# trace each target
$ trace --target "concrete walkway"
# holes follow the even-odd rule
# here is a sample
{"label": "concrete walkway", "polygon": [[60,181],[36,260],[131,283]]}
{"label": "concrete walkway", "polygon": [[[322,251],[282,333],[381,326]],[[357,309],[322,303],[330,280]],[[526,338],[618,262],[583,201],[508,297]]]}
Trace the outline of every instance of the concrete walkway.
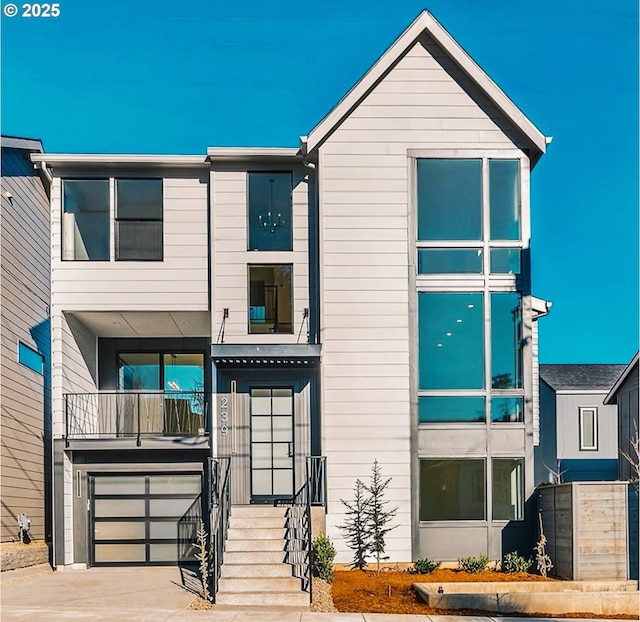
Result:
{"label": "concrete walkway", "polygon": [[286,610],[240,610],[224,608],[202,611],[186,611],[195,596],[182,588],[180,571],[174,567],[118,568],[94,568],[87,570],[52,572],[47,565],[0,573],[1,621],[102,622],[121,620],[135,622],[193,621],[224,622],[358,622],[489,622],[527,622],[526,618],[471,617],[386,614],[322,613]]}

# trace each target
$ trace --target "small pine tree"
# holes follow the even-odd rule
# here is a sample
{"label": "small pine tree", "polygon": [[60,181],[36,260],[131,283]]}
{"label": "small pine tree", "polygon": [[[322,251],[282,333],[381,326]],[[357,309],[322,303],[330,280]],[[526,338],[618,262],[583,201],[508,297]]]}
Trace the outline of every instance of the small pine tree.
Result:
{"label": "small pine tree", "polygon": [[380,466],[375,459],[372,467],[369,486],[363,486],[369,495],[369,497],[365,512],[368,524],[368,530],[371,539],[370,546],[370,551],[376,555],[376,567],[378,575],[380,571],[380,560],[385,551],[385,535],[398,526],[389,526],[390,521],[393,519],[397,512],[398,508],[388,509],[386,507],[389,501],[383,501],[384,493],[392,478],[383,479]]}
{"label": "small pine tree", "polygon": [[369,501],[365,496],[366,488],[359,478],[355,483],[354,492],[354,498],[352,502],[341,499],[342,504],[347,508],[345,523],[338,528],[344,532],[347,545],[354,551],[354,555],[352,567],[362,570],[367,566],[366,556],[370,549],[371,537],[368,523],[367,512]]}

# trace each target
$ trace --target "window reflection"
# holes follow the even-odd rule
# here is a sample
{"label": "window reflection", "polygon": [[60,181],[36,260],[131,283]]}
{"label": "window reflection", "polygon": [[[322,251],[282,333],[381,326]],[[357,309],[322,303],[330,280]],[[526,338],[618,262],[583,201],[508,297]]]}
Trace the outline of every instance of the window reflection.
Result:
{"label": "window reflection", "polygon": [[418,221],[418,239],[423,240],[482,240],[482,160],[444,159],[419,159],[417,163]]}
{"label": "window reflection", "polygon": [[492,360],[491,365],[492,389],[513,389],[522,387],[521,338],[521,310],[520,295],[516,293],[500,293],[491,293],[491,344]]}
{"label": "window reflection", "polygon": [[479,389],[484,388],[483,298],[481,293],[442,293],[422,292],[418,294],[419,312],[419,389]]}

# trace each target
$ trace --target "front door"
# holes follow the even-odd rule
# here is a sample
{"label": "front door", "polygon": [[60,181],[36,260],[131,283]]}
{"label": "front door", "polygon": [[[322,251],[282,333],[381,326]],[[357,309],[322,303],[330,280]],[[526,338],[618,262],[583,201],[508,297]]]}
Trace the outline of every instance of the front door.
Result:
{"label": "front door", "polygon": [[293,486],[294,477],[293,394],[293,388],[251,388],[250,393],[251,468],[251,502],[256,503],[269,503],[277,499],[291,499],[294,493]]}

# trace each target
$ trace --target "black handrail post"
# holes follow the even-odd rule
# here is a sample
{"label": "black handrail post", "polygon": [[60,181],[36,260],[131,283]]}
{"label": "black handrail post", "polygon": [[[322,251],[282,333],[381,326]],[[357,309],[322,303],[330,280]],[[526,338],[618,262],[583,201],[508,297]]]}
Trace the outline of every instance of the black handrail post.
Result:
{"label": "black handrail post", "polygon": [[138,447],[141,446],[141,439],[140,434],[141,436],[140,414],[140,393],[138,393],[137,396],[137,437],[136,444]]}
{"label": "black handrail post", "polygon": [[69,448],[69,395],[65,393],[64,397],[65,401],[65,446]]}
{"label": "black handrail post", "polygon": [[307,492],[306,499],[306,507],[308,536],[307,538],[308,548],[307,552],[308,556],[308,570],[309,592],[309,597],[311,603],[313,594],[313,583],[312,560],[312,543],[313,537],[311,515],[311,503],[310,486],[309,488],[311,472],[310,465],[311,457],[307,457],[306,466]]}

